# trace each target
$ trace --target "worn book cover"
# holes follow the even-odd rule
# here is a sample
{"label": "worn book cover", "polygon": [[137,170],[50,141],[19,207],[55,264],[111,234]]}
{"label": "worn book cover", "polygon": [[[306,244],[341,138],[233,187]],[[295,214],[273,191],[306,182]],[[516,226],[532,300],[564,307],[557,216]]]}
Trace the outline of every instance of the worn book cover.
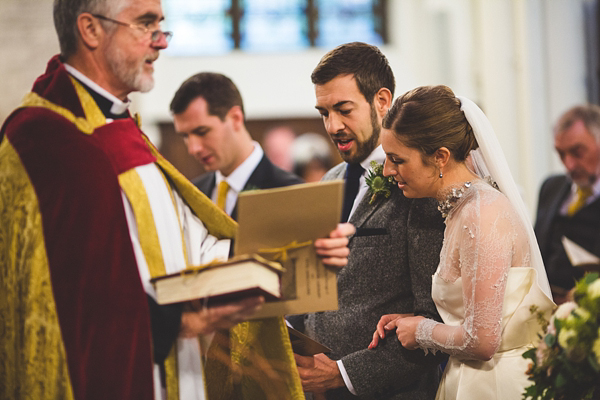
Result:
{"label": "worn book cover", "polygon": [[224,262],[215,262],[202,266],[189,268],[177,273],[157,277],[151,280],[156,290],[158,304],[168,304],[194,300],[203,300],[207,306],[242,300],[246,297],[263,295],[268,302],[281,298],[281,277],[283,273],[283,269],[279,263],[267,260],[255,254],[238,256]]}
{"label": "worn book cover", "polygon": [[292,347],[294,353],[304,356],[310,356],[321,353],[330,353],[331,349],[316,341],[308,336],[297,330],[288,325],[287,327]]}
{"label": "worn book cover", "polygon": [[238,218],[239,228],[235,243],[235,254],[257,253],[268,259],[280,262],[285,270],[282,279],[282,299],[266,304],[252,318],[259,318],[338,309],[336,271],[324,265],[316,253],[313,243],[316,239],[328,236],[331,231],[335,229],[340,219],[343,196],[343,180],[295,185],[282,188],[243,192],[238,198]]}

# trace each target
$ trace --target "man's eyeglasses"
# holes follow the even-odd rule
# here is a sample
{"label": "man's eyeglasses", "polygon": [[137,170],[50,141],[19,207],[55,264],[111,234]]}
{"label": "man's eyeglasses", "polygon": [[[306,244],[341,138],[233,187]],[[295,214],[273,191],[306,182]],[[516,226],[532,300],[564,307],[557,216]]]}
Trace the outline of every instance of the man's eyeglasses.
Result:
{"label": "man's eyeglasses", "polygon": [[91,14],[96,18],[111,22],[134,29],[140,30],[145,34],[150,33],[151,42],[154,43],[158,42],[163,36],[167,42],[173,37],[173,33],[169,31],[163,31],[159,29],[153,31],[146,27],[141,25],[127,23],[110,18],[102,15],[96,14]]}

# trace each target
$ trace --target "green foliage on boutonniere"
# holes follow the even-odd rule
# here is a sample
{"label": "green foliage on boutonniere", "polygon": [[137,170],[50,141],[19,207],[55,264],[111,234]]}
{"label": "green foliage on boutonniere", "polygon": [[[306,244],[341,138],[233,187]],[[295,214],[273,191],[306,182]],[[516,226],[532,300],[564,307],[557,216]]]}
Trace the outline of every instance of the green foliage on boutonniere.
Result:
{"label": "green foliage on boutonniere", "polygon": [[378,196],[382,195],[387,199],[391,194],[391,190],[394,185],[392,176],[388,177],[383,176],[383,164],[380,164],[373,160],[370,164],[371,168],[368,172],[365,179],[369,189],[368,193],[371,197],[368,204],[372,204]]}
{"label": "green foliage on boutonniere", "polygon": [[253,191],[261,190],[262,189],[253,184],[247,184],[242,190],[242,192]]}

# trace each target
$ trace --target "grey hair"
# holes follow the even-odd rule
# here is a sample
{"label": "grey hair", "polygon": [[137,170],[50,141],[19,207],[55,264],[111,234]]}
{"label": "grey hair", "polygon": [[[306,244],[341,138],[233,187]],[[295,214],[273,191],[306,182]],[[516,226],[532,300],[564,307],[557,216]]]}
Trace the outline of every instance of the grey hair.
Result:
{"label": "grey hair", "polygon": [[[130,2],[127,0],[54,0],[53,14],[55,29],[58,36],[61,54],[65,58],[69,57],[76,53],[79,34],[77,26],[77,17],[84,12],[103,15],[111,17],[114,17]],[[111,29],[108,24],[106,29]]]}
{"label": "grey hair", "polygon": [[593,104],[584,104],[573,107],[562,114],[554,128],[554,134],[558,135],[571,128],[572,125],[578,121],[582,121],[584,125],[591,135],[600,143],[600,106]]}

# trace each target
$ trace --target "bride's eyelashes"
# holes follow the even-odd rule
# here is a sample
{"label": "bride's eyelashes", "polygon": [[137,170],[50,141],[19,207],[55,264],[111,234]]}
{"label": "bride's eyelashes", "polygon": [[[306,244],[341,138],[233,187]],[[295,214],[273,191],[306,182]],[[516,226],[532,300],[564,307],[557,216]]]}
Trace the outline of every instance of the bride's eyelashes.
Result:
{"label": "bride's eyelashes", "polygon": [[403,164],[405,161],[406,160],[392,157],[388,157],[388,159],[392,164],[399,165]]}

